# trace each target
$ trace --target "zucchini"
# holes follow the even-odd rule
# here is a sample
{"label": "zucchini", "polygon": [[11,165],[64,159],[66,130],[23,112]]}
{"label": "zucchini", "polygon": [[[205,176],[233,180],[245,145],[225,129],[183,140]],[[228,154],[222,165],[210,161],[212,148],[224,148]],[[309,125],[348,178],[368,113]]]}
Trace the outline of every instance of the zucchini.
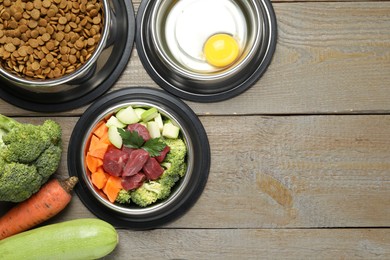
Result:
{"label": "zucchini", "polygon": [[12,259],[14,260],[23,259],[97,259],[105,256],[114,250],[118,243],[118,234],[113,226],[103,220],[91,218],[83,218],[44,226],[27,231],[7,238],[0,241],[0,259]]}

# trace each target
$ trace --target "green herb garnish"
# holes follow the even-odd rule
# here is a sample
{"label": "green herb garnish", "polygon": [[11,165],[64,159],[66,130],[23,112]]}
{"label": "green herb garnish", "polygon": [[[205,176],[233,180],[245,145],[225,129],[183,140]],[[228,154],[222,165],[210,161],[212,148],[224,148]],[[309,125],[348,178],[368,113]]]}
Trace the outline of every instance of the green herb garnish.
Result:
{"label": "green herb garnish", "polygon": [[162,138],[157,138],[149,139],[149,140],[145,142],[143,138],[141,137],[137,131],[129,131],[118,127],[118,131],[121,137],[122,137],[123,143],[126,147],[137,149],[143,149],[149,153],[151,157],[154,157],[160,155],[160,152],[164,149],[166,145],[161,139]]}

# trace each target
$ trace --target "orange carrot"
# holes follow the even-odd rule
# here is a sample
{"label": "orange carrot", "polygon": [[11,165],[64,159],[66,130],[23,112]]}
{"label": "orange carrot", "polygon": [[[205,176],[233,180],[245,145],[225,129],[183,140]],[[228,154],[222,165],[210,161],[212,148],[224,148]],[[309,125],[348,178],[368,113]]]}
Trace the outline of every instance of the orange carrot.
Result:
{"label": "orange carrot", "polygon": [[107,133],[103,135],[100,139],[100,142],[104,143],[111,144],[111,143],[108,136],[108,131]]}
{"label": "orange carrot", "polygon": [[102,166],[103,164],[103,160],[99,158],[92,156],[89,151],[86,156],[85,160],[87,167],[90,171],[92,173],[96,171],[97,171],[98,167]]}
{"label": "orange carrot", "polygon": [[100,141],[93,141],[92,143],[92,140],[95,140],[95,138],[92,138],[91,141],[89,148],[89,151],[90,155],[91,155],[98,158],[103,159],[106,152],[108,148],[109,144],[106,143],[99,140]]}
{"label": "orange carrot", "polygon": [[92,135],[91,138],[89,146],[88,151],[90,151],[94,150],[94,146],[95,148],[100,141],[100,138],[96,137],[98,136]]}
{"label": "orange carrot", "polygon": [[121,180],[123,180],[119,177],[113,176],[109,176],[109,177],[105,186],[103,189],[103,191],[107,196],[110,202],[114,203],[117,197],[119,192],[122,188]]}
{"label": "orange carrot", "polygon": [[106,184],[109,177],[109,174],[104,172],[104,171],[100,166],[97,171],[93,172],[91,175],[91,180],[94,185],[99,189],[103,189]]}
{"label": "orange carrot", "polygon": [[39,191],[26,200],[18,204],[10,210],[3,216],[0,219],[0,240],[29,229],[49,219],[57,214],[65,208],[71,200],[71,191],[78,181],[78,178],[73,176],[63,181],[53,179],[43,185]]}
{"label": "orange carrot", "polygon": [[102,121],[98,123],[97,127],[94,131],[93,134],[97,136],[100,139],[105,135],[109,134],[108,133],[108,128],[105,123],[105,121]]}

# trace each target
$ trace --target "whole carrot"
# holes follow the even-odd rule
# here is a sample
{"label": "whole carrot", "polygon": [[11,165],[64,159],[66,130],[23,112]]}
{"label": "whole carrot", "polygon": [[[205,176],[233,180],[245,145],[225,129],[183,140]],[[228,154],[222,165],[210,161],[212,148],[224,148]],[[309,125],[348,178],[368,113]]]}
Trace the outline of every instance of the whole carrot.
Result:
{"label": "whole carrot", "polygon": [[73,176],[65,180],[61,180],[53,179],[48,182],[36,193],[28,199],[18,204],[10,210],[3,216],[0,219],[0,240],[29,229],[49,219],[57,214],[65,208],[72,199],[71,192],[78,181],[78,178]]}

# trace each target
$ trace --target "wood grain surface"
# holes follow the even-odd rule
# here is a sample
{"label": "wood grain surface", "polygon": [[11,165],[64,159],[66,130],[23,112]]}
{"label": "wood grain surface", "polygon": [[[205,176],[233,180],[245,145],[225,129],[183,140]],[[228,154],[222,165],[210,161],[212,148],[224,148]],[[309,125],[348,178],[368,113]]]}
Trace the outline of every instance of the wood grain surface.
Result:
{"label": "wood grain surface", "polygon": [[[264,75],[255,85],[242,95],[223,102],[205,104],[192,102],[187,102],[198,115],[206,130],[211,148],[211,169],[206,188],[197,203],[184,216],[158,229],[147,231],[118,230],[120,239],[119,247],[105,259],[367,259],[390,259],[390,38],[390,1],[273,1],[278,23],[277,47],[272,63]],[[56,177],[68,177],[66,158],[69,138],[78,119],[87,106],[61,113],[37,113],[21,109],[0,100],[0,113],[12,116],[23,122],[39,123],[48,117],[57,120],[63,127],[64,151],[61,165]],[[127,87],[141,86],[158,87],[146,73],[134,48],[127,68],[111,91]],[[70,205],[59,215],[47,222],[52,223],[83,217],[94,217],[75,195]],[[0,203],[0,215],[9,209],[13,204]],[[136,11],[141,0],[135,0],[134,5]]]}

